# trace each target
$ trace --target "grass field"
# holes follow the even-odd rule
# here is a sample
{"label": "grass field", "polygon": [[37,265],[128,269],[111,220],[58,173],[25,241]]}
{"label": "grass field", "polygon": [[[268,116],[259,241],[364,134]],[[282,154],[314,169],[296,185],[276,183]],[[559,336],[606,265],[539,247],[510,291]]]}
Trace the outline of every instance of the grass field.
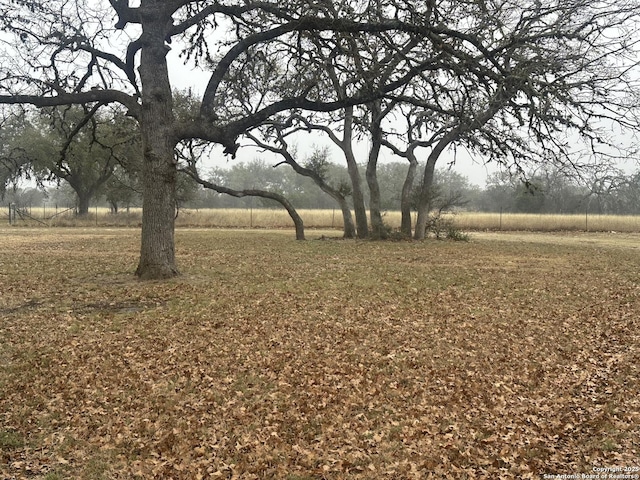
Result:
{"label": "grass field", "polygon": [[[640,216],[605,215],[583,214],[578,215],[528,214],[462,212],[449,217],[459,229],[470,231],[497,230],[508,231],[547,231],[640,232]],[[293,223],[285,209],[185,209],[181,209],[175,222],[178,227],[262,228],[293,228]],[[26,209],[30,216],[16,221],[17,226],[116,226],[138,226],[141,221],[141,209],[132,209],[128,212],[123,211],[116,215],[111,214],[107,208],[92,209],[86,218],[75,217],[72,210],[58,210],[51,207]],[[332,228],[341,229],[343,224],[340,210],[321,210],[298,210],[307,228]],[[384,221],[392,228],[399,229],[401,217],[398,211],[384,212]],[[4,222],[8,224],[8,212],[3,212]]]}
{"label": "grass field", "polygon": [[363,242],[316,239],[297,243],[290,231],[178,229],[177,256],[183,276],[167,282],[138,282],[132,277],[138,250],[138,232],[132,229],[3,228],[0,236],[0,479],[309,479],[542,478],[546,475],[595,474],[594,468],[625,468],[634,475],[640,467],[640,286],[638,282],[640,236],[628,234],[542,234],[476,233],[469,242]]}

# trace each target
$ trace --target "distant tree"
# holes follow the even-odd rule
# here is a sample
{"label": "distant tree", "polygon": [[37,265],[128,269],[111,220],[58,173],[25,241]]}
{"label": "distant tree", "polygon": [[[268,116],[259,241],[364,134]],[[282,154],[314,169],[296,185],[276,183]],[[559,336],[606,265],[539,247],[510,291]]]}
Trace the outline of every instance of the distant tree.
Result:
{"label": "distant tree", "polygon": [[[425,234],[433,233],[436,237],[441,238],[444,234],[456,239],[467,239],[456,230],[449,215],[467,207],[470,201],[471,195],[475,193],[475,188],[470,185],[468,178],[458,173],[442,167],[434,172],[434,181],[429,191],[431,196],[429,200],[429,215]],[[422,186],[419,182],[413,189],[412,200],[412,208],[417,211],[422,200],[423,190]]]}
{"label": "distant tree", "polygon": [[77,196],[77,214],[82,215],[88,214],[89,202],[96,197],[112,175],[117,164],[132,156],[137,155],[135,129],[131,125],[132,121],[116,111],[111,110],[98,113],[75,107],[67,108],[43,110],[38,114],[24,115],[19,124],[13,124],[14,129],[3,129],[7,136],[11,130],[10,162],[20,167],[14,170],[14,175],[33,177],[41,184],[47,181],[65,181],[72,187]]}
{"label": "distant tree", "polygon": [[623,176],[618,176],[615,182],[617,186],[615,190],[615,199],[613,203],[613,212],[618,214],[627,215],[636,215],[640,214],[640,171],[634,171],[636,172]]}
{"label": "distant tree", "polygon": [[592,181],[596,178],[612,178],[613,170],[604,177],[597,175],[593,171],[588,175],[578,176],[575,171],[567,169],[542,169],[524,172],[521,176],[515,176],[507,172],[497,172],[488,177],[485,190],[479,194],[475,207],[484,211],[500,211],[526,213],[581,213],[591,203],[590,198],[598,197],[598,192],[603,183]]}
{"label": "distant tree", "polygon": [[126,126],[117,122],[125,122],[124,114],[110,118],[86,108],[72,108],[53,109],[40,119],[40,131],[46,131],[46,138],[53,142],[56,155],[37,158],[32,165],[38,176],[50,180],[64,180],[72,187],[77,196],[77,214],[81,216],[88,214],[90,201],[97,197],[104,185],[111,178],[119,158],[134,150],[130,148],[135,142]]}
{"label": "distant tree", "polygon": [[516,212],[527,213],[544,213],[546,198],[544,187],[540,181],[539,183],[535,177],[525,182],[521,181],[517,186],[515,192],[515,200],[514,204]]}
{"label": "distant tree", "polygon": [[141,205],[141,186],[136,171],[132,170],[131,165],[128,163],[126,168],[119,164],[115,166],[112,174],[103,187],[102,191],[108,204],[110,205],[112,213],[118,214],[121,206],[128,208],[135,204]]}
{"label": "distant tree", "polygon": [[445,203],[449,205],[449,210],[458,210],[469,206],[472,201],[479,191],[479,188],[471,184],[468,177],[458,172],[446,167],[436,169],[434,176],[434,184],[438,186],[439,195],[443,200],[439,203]]}
{"label": "distant tree", "polygon": [[480,211],[491,212],[498,212],[503,211],[508,212],[513,210],[515,186],[513,177],[507,172],[503,171],[499,171],[488,175],[485,186],[479,198],[477,207]]}
{"label": "distant tree", "polygon": [[406,179],[407,168],[408,164],[395,161],[380,163],[377,167],[377,176],[380,188],[380,205],[382,210],[391,210],[396,211],[400,209],[403,184]]}
{"label": "distant tree", "polygon": [[31,178],[33,161],[35,157],[49,154],[51,150],[47,149],[47,145],[38,141],[40,136],[29,120],[27,112],[21,109],[14,109],[8,111],[4,110],[0,125],[0,198],[4,197],[7,186],[12,185],[16,188],[20,179],[24,177]]}
{"label": "distant tree", "polygon": [[6,192],[5,198],[8,203],[12,203],[21,208],[25,208],[33,206],[41,206],[48,198],[47,191],[41,188],[24,188],[16,187]]}

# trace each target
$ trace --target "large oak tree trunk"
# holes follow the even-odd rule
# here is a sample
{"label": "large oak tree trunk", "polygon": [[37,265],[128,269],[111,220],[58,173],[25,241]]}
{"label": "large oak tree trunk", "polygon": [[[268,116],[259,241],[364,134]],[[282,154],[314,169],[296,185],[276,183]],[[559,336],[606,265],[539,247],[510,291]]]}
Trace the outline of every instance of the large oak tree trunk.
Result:
{"label": "large oak tree trunk", "polygon": [[172,96],[166,60],[168,49],[164,44],[163,29],[156,25],[151,25],[141,38],[144,39],[139,70],[142,86],[142,109],[140,121],[142,142],[144,153],[142,172],[143,194],[143,207],[140,258],[136,273],[141,279],[161,279],[173,277],[179,273],[175,261],[174,233],[175,219],[177,170],[174,155],[174,148],[176,143],[173,127],[173,113]]}
{"label": "large oak tree trunk", "polygon": [[173,277],[179,273],[176,266],[174,241],[176,170],[175,165],[162,156],[157,157],[150,152],[145,151],[143,170],[143,206],[140,261],[135,274],[142,279],[161,279]]}
{"label": "large oak tree trunk", "polygon": [[76,190],[77,198],[77,216],[88,216],[90,201],[92,196],[92,192],[87,192]]}

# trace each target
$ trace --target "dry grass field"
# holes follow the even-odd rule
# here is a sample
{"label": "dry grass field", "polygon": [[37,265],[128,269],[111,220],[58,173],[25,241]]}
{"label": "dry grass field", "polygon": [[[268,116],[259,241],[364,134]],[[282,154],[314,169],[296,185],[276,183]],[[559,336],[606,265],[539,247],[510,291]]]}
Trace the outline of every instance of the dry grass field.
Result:
{"label": "dry grass field", "polygon": [[640,475],[640,236],[627,234],[542,234],[476,233],[469,242],[368,242],[316,239],[296,243],[290,231],[178,229],[177,254],[183,276],[166,282],[139,282],[132,277],[138,250],[138,232],[133,229],[0,228],[0,479],[442,479],[548,478],[552,475],[592,475],[605,468]]}
{"label": "dry grass field", "polygon": [[[575,215],[490,213],[462,212],[449,217],[458,228],[468,231],[500,230],[505,231],[549,231],[640,232],[640,216],[603,215],[585,214]],[[293,223],[285,209],[184,209],[180,210],[176,221],[177,227],[232,228],[293,228]],[[92,208],[86,218],[75,217],[72,210],[61,211],[55,216],[56,209],[51,208],[32,208],[27,210],[31,217],[18,218],[15,226],[67,226],[78,227],[105,226],[109,227],[124,226],[137,227],[141,221],[141,209],[137,208],[114,215],[105,208]],[[340,210],[318,210],[299,210],[306,228],[332,228],[341,229],[343,224]],[[384,214],[384,220],[392,228],[399,229],[401,216],[399,211],[389,211]],[[4,221],[0,215],[0,222],[8,223],[8,213],[3,211]]]}

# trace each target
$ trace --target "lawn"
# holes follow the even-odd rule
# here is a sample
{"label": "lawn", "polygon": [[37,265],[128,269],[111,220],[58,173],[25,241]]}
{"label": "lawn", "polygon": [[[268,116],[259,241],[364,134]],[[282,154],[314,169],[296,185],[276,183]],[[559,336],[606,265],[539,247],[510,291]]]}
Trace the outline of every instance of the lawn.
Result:
{"label": "lawn", "polygon": [[604,234],[473,234],[470,242],[374,242],[319,239],[321,233],[308,231],[308,241],[296,242],[291,231],[179,229],[176,234],[181,278],[163,282],[138,282],[133,276],[138,250],[137,229],[13,229],[1,227],[0,242],[0,479],[301,479],[549,478],[553,475],[597,474],[602,468],[621,468],[617,473],[640,475],[640,236]]}

